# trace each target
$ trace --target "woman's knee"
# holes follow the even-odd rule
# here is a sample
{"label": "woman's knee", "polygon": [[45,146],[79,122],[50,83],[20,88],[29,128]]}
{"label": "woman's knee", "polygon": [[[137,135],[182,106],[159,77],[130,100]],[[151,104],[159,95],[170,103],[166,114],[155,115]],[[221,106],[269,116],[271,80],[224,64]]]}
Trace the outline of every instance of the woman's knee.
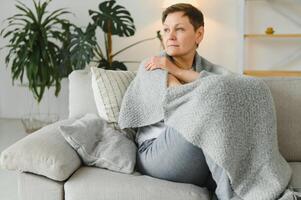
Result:
{"label": "woman's knee", "polygon": [[187,140],[176,130],[174,128],[168,127],[168,131],[166,131],[166,137],[165,135],[167,142],[166,142],[170,147],[170,149],[174,151],[179,153],[184,154],[183,156],[189,155],[194,156],[197,158],[199,158],[205,160],[205,157],[201,148],[197,146],[196,146]]}

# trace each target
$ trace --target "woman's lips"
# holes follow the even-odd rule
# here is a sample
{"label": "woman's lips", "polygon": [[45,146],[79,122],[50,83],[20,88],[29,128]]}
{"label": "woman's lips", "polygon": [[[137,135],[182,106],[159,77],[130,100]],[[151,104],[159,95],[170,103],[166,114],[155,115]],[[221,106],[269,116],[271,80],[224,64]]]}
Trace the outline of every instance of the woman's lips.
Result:
{"label": "woman's lips", "polygon": [[168,47],[179,47],[179,45],[168,45]]}

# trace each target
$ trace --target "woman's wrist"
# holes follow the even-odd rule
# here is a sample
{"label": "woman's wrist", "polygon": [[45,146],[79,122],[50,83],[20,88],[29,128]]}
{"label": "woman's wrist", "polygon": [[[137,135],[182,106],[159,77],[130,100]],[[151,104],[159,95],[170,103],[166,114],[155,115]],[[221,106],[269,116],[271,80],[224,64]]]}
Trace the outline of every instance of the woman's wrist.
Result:
{"label": "woman's wrist", "polygon": [[180,68],[176,66],[172,69],[171,75],[172,73],[176,78],[180,79],[181,75],[182,75],[183,69]]}
{"label": "woman's wrist", "polygon": [[182,69],[180,68],[172,62],[171,61],[167,59],[167,63],[166,64],[168,72],[177,78],[178,78],[181,73]]}

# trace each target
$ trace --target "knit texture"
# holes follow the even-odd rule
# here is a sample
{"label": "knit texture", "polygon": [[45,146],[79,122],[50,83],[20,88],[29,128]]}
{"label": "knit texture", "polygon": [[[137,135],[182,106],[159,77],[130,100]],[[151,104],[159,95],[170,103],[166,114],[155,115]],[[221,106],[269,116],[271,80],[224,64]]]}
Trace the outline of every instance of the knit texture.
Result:
{"label": "knit texture", "polygon": [[[166,70],[158,69],[151,71],[146,71],[142,63],[135,78],[128,88],[123,98],[118,123],[121,128],[134,128],[149,125],[164,119],[165,124],[176,129],[191,143],[201,148],[207,154],[220,166],[226,170],[233,189],[239,197],[245,200],[255,200],[294,199],[294,193],[288,187],[292,172],[288,164],[278,151],[276,117],[274,103],[268,86],[262,80],[241,75],[215,75],[211,73],[206,76],[202,76],[193,82],[173,87],[167,87],[167,77],[168,73]],[[199,69],[207,68],[200,61],[197,67],[201,73],[207,73]]]}

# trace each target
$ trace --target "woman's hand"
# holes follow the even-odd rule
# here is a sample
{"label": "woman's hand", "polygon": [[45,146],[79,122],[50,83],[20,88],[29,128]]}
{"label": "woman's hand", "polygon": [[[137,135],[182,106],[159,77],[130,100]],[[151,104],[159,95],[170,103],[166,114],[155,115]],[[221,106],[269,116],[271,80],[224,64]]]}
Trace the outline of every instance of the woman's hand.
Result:
{"label": "woman's hand", "polygon": [[151,57],[145,64],[146,71],[147,70],[154,70],[159,68],[167,70],[169,73],[173,73],[178,67],[174,64],[167,58],[166,57],[154,56],[155,57]]}
{"label": "woman's hand", "polygon": [[182,85],[182,84],[176,77],[171,74],[168,74],[168,82],[167,80],[168,84],[167,87],[174,87],[172,86]]}
{"label": "woman's hand", "polygon": [[154,70],[159,68],[164,69],[168,71],[168,73],[172,75],[174,79],[176,79],[178,83],[182,84],[189,83],[199,78],[200,74],[201,73],[192,70],[188,70],[180,68],[166,57],[154,56],[155,57],[151,57],[145,64],[145,69],[148,70]]}

